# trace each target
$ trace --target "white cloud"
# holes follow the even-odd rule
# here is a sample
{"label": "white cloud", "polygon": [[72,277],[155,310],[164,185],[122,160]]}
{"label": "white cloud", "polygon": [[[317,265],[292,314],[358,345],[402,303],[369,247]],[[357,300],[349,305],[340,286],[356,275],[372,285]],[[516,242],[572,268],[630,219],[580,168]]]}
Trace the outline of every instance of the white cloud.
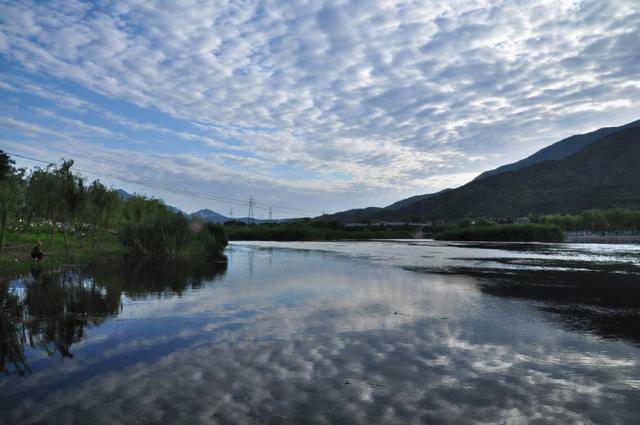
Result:
{"label": "white cloud", "polygon": [[[240,4],[217,1],[186,1],[171,3],[114,1],[96,5],[79,2],[3,2],[0,29],[2,55],[24,69],[75,83],[106,96],[156,110],[216,131],[209,135],[165,129],[178,143],[195,142],[214,148],[229,148],[261,161],[278,165],[295,164],[313,175],[307,189],[314,190],[322,180],[335,191],[334,206],[357,202],[379,203],[376,197],[354,198],[348,187],[355,186],[378,192],[384,197],[440,189],[449,176],[474,175],[485,169],[518,158],[569,134],[637,119],[640,89],[637,85],[640,56],[631,46],[640,43],[640,5],[632,0],[541,1],[367,2],[298,1],[251,1]],[[269,179],[291,179],[286,173],[271,172]],[[233,147],[219,136],[223,133],[235,139]],[[343,185],[328,176],[340,172]]]}

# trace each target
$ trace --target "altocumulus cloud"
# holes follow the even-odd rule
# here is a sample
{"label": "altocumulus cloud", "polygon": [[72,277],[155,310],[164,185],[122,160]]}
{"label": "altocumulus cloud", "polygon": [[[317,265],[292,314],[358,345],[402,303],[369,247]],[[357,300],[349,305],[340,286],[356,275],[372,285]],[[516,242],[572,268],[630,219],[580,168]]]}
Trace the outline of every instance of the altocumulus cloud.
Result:
{"label": "altocumulus cloud", "polygon": [[[636,119],[640,96],[640,53],[631,47],[640,43],[640,4],[634,0],[449,2],[375,1],[234,1],[184,1],[178,2],[111,1],[99,2],[0,2],[1,95],[3,99],[0,143],[4,148],[49,158],[76,157],[85,169],[137,170],[133,179],[141,183],[160,182],[240,196],[255,194],[264,202],[319,211],[390,202],[402,197],[462,183],[478,172],[525,155],[566,135]],[[168,193],[158,193],[186,209],[204,206],[203,202]]]}

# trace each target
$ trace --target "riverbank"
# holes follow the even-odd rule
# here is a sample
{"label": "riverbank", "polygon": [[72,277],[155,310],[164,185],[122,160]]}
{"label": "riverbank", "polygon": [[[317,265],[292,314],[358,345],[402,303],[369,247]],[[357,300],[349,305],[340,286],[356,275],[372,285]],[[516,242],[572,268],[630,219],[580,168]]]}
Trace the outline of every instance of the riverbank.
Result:
{"label": "riverbank", "polygon": [[[70,235],[67,240],[68,254],[61,234],[57,232],[52,235],[48,233],[15,233],[9,234],[0,257],[0,278],[7,278],[28,273],[34,266],[43,271],[55,270],[62,267],[109,262],[120,259],[125,252],[124,247],[118,242],[116,237],[111,232],[105,231],[97,233],[94,251],[91,240],[85,237]],[[48,254],[40,261],[32,260],[30,256],[31,251],[38,241],[42,242],[42,250]]]}
{"label": "riverbank", "polygon": [[625,230],[615,231],[616,230],[602,231],[579,230],[577,231],[565,231],[565,242],[572,243],[593,243],[616,244],[640,244],[640,231]]}
{"label": "riverbank", "polygon": [[[200,231],[196,237],[179,252],[162,257],[145,256],[137,254],[135,250],[125,247],[113,231],[102,230],[97,233],[95,240],[95,248],[92,240],[88,235],[69,233],[67,237],[67,244],[66,249],[63,235],[57,231],[52,234],[45,232],[17,233],[9,234],[3,248],[0,258],[0,280],[9,279],[29,273],[33,270],[41,271],[54,271],[64,267],[75,267],[93,264],[101,264],[121,261],[126,254],[134,258],[149,260],[165,259],[210,258],[222,258],[223,251],[227,244],[226,235],[217,236],[218,242],[215,238],[208,237],[206,232]],[[41,261],[31,260],[31,251],[38,243],[42,243],[41,248],[46,254]]]}

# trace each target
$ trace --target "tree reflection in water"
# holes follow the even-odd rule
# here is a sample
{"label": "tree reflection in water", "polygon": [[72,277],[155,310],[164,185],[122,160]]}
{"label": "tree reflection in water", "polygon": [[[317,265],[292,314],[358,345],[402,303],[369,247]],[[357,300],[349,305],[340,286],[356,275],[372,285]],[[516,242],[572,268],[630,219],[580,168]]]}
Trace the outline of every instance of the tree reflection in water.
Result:
{"label": "tree reflection in water", "polygon": [[24,353],[24,346],[26,342],[26,332],[20,321],[23,316],[24,304],[20,302],[19,298],[16,294],[9,292],[9,285],[5,283],[0,283],[0,371],[4,373],[10,372],[6,368],[6,364],[12,364],[19,375],[23,375],[30,372]]}
{"label": "tree reflection in water", "polygon": [[25,278],[23,291],[14,291],[9,283],[0,284],[0,372],[8,374],[11,367],[21,376],[31,372],[24,353],[26,347],[42,350],[50,356],[58,355],[62,358],[74,358],[70,346],[81,341],[85,334],[85,329],[100,325],[110,318],[117,316],[121,311],[123,294],[130,298],[137,299],[153,296],[180,295],[185,291],[199,288],[226,271],[226,258],[218,261],[187,259],[159,262],[140,262],[126,263],[118,267],[108,265],[66,270],[52,274],[42,273],[36,269],[32,270],[32,278]]}

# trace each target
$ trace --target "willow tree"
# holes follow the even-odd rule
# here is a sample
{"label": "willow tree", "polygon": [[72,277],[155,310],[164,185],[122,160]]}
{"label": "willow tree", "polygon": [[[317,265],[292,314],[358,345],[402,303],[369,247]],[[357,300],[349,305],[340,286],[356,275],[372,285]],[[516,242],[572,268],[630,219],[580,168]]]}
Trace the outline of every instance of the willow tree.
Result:
{"label": "willow tree", "polygon": [[53,237],[53,233],[55,229],[54,216],[56,206],[59,201],[56,191],[56,178],[52,171],[54,166],[52,164],[45,168],[37,168],[32,171],[27,180],[26,189],[26,218],[30,223],[37,219],[41,232],[43,223],[49,224],[50,240],[50,244]]}
{"label": "willow tree", "polygon": [[44,169],[38,168],[32,172],[28,179],[26,195],[27,201],[27,211],[30,218],[37,217],[41,222],[46,221],[50,226],[50,238],[51,240],[56,226],[63,235],[65,251],[69,258],[69,250],[67,236],[69,229],[75,224],[79,224],[85,200],[86,189],[82,178],[72,172],[73,160],[66,160],[59,166],[50,165]]}
{"label": "willow tree", "polygon": [[69,253],[67,233],[74,224],[78,224],[78,218],[80,218],[84,204],[86,192],[83,178],[73,173],[71,169],[74,163],[73,160],[64,160],[62,164],[53,170],[55,186],[54,218],[61,224],[60,229],[63,235],[65,250],[68,259]]}
{"label": "willow tree", "polygon": [[2,252],[8,225],[17,218],[17,214],[23,205],[24,197],[24,180],[23,182],[24,171],[14,167],[15,163],[7,154],[0,150],[0,255]]}

